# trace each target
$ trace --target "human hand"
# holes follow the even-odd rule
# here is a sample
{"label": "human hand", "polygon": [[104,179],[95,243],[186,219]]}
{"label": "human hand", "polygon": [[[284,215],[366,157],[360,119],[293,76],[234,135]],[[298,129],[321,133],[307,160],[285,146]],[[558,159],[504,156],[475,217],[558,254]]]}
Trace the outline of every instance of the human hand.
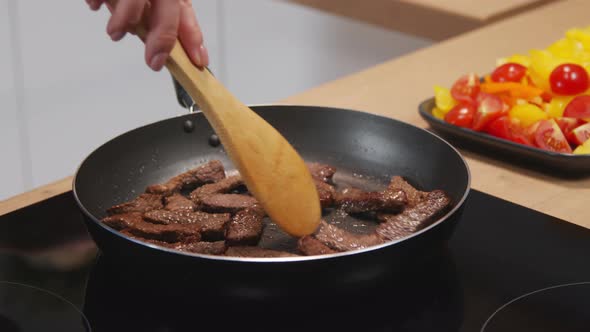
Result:
{"label": "human hand", "polygon": [[145,38],[145,60],[147,65],[155,71],[161,70],[177,39],[178,39],[193,63],[199,67],[208,66],[209,62],[208,52],[203,43],[203,35],[193,10],[191,0],[119,0],[115,7],[111,6],[106,0],[86,0],[91,9],[97,11],[104,2],[112,14],[107,25],[106,31],[113,41],[119,41],[140,22],[144,15],[144,11],[149,7],[149,14],[146,21],[147,31]]}

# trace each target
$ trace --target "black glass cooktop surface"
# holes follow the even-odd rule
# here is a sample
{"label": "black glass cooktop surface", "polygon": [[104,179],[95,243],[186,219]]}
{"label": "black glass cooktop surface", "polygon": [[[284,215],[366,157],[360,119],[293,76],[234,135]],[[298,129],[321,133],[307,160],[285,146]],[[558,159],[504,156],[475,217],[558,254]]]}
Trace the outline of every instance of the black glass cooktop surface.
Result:
{"label": "black glass cooktop surface", "polygon": [[[361,292],[342,293],[347,301],[314,297],[293,303],[251,303],[235,298],[229,299],[193,290],[175,289],[174,275],[170,275],[170,286],[165,290],[140,286],[121,276],[120,264],[101,255],[87,233],[70,192],[0,217],[0,331],[7,331],[210,331],[317,331],[486,331],[588,331],[590,321],[590,230],[559,220],[473,190],[467,200],[463,217],[447,247],[429,260],[403,273],[394,281],[381,283]],[[310,312],[301,308],[316,308]],[[133,278],[143,278],[140,273]]]}

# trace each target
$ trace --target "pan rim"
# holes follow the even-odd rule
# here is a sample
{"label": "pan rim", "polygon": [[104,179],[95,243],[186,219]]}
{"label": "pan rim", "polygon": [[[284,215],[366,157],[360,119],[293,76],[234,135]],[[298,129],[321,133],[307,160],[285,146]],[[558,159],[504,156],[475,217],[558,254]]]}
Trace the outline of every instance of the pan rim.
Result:
{"label": "pan rim", "polygon": [[[89,212],[79,198],[76,185],[80,171],[87,161],[97,150],[119,138],[127,134],[158,123],[186,116],[190,114],[181,114],[156,121],[128,130],[103,143],[90,152],[80,163],[76,169],[72,183],[72,190],[76,203],[83,214],[96,224],[113,235],[135,243],[135,244],[171,254],[180,255],[208,260],[241,263],[292,263],[343,258],[348,256],[364,254],[410,240],[438,226],[446,221],[462,207],[471,190],[471,171],[467,162],[460,152],[446,140],[437,134],[426,129],[400,120],[360,110],[338,107],[295,104],[279,104],[266,103],[264,104],[249,104],[248,107],[255,108],[294,107],[304,110],[320,109],[327,111],[334,111],[350,113],[360,113],[364,115],[398,123],[424,132],[445,144],[457,155],[465,167],[467,179],[465,191],[460,199],[451,210],[430,225],[410,235],[400,239],[361,249],[330,254],[307,256],[283,257],[243,257],[212,255],[186,252],[158,246],[125,236],[114,229],[105,225]],[[199,109],[196,113],[201,113]]]}

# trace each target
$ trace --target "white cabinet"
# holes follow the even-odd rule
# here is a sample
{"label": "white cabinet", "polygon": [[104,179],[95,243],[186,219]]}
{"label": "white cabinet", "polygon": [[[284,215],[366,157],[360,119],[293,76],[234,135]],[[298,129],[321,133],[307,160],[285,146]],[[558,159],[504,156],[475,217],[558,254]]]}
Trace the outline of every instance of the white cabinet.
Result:
{"label": "white cabinet", "polygon": [[239,1],[221,0],[225,13],[225,21],[223,38],[226,79],[229,87],[240,98],[249,103],[265,103],[272,102],[303,91],[312,87],[409,52],[429,44],[429,41],[372,26],[282,1],[256,0]]}
{"label": "white cabinet", "polygon": [[[19,0],[17,17],[21,36],[25,104],[24,109],[27,117],[32,167],[32,182],[35,187],[72,174],[84,157],[101,144],[119,134],[147,123],[175,115],[183,111],[177,103],[169,74],[164,70],[155,74],[145,65],[143,44],[135,36],[129,35],[117,44],[111,41],[105,31],[109,13],[104,7],[99,13],[90,11],[84,0],[68,1],[43,1]],[[204,27],[209,36],[213,57],[217,56],[215,52],[215,28],[216,6],[213,0],[196,2],[200,16],[206,16]]]}
{"label": "white cabinet", "polygon": [[8,197],[19,193],[23,191],[25,187],[25,181],[28,163],[27,161],[26,146],[23,145],[22,138],[26,138],[21,135],[25,121],[21,114],[17,112],[16,101],[16,93],[14,82],[13,59],[12,37],[13,32],[10,27],[9,16],[9,4],[8,0],[0,0],[0,44],[3,45],[3,50],[0,54],[0,173],[0,199]]}

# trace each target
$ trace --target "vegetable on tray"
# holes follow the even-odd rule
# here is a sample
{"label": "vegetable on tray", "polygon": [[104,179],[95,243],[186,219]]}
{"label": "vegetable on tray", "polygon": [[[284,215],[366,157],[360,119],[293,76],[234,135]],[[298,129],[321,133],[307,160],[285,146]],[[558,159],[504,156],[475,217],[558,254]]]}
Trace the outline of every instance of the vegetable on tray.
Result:
{"label": "vegetable on tray", "polygon": [[542,50],[530,50],[527,56],[518,54],[498,60],[496,67],[489,75],[480,76],[474,73],[466,74],[458,78],[450,88],[439,86],[434,87],[436,107],[431,111],[434,117],[456,126],[488,134],[499,138],[548,151],[567,154],[590,154],[590,27],[582,29],[575,28],[567,31],[564,37]]}

